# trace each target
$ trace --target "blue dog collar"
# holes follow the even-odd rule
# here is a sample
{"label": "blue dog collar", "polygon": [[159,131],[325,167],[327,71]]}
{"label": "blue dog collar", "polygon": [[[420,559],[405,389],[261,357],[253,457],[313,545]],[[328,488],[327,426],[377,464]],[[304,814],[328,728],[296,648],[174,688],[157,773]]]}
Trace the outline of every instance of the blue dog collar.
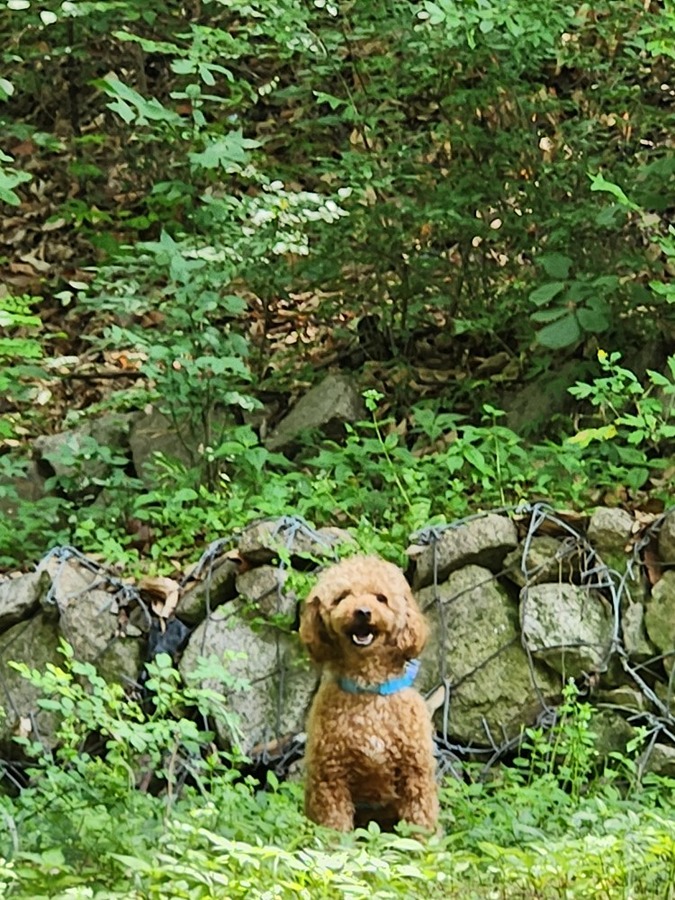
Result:
{"label": "blue dog collar", "polygon": [[382,696],[387,696],[395,694],[404,689],[412,686],[419,671],[420,667],[420,662],[417,658],[407,662],[404,673],[402,675],[378,685],[373,685],[363,686],[351,679],[344,677],[338,678],[338,684],[341,689],[348,693],[355,694],[374,694]]}

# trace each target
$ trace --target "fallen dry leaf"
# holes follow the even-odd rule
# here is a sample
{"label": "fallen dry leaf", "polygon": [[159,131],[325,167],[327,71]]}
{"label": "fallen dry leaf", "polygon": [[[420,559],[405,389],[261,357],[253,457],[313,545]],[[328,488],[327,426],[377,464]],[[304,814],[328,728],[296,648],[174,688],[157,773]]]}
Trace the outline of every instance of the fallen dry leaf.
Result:
{"label": "fallen dry leaf", "polygon": [[442,706],[445,701],[445,685],[441,685],[434,690],[430,696],[425,699],[425,704],[431,716]]}
{"label": "fallen dry leaf", "polygon": [[138,586],[139,591],[151,604],[156,615],[162,618],[169,618],[174,611],[179,600],[181,587],[178,582],[167,577],[146,577],[141,580]]}
{"label": "fallen dry leaf", "polygon": [[29,737],[32,731],[32,725],[30,717],[20,717],[18,723],[16,730],[16,737],[25,738]]}
{"label": "fallen dry leaf", "polygon": [[653,586],[662,578],[662,568],[657,553],[651,547],[647,547],[644,553],[643,558],[645,571],[650,585]]}

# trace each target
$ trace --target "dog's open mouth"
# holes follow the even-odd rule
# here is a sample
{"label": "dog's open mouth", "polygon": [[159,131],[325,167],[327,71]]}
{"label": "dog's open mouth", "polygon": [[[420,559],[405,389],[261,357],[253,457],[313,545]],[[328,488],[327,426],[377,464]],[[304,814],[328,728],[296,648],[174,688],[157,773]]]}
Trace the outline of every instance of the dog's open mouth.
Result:
{"label": "dog's open mouth", "polygon": [[377,633],[373,627],[367,624],[358,624],[353,626],[348,633],[352,643],[358,647],[369,647],[373,642]]}

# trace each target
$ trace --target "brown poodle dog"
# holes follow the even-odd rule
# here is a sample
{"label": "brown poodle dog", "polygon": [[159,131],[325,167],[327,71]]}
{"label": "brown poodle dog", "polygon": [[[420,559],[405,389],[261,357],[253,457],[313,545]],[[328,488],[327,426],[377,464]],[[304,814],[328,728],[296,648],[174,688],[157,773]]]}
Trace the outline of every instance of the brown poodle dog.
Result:
{"label": "brown poodle dog", "polygon": [[323,666],[322,680],[309,714],[306,761],[307,767],[305,810],[308,817],[319,824],[345,832],[372,819],[387,828],[402,820],[429,830],[435,829],[439,812],[431,720],[423,699],[411,685],[419,666],[414,658],[423,650],[428,629],[404,576],[396,566],[377,558],[360,556],[346,559],[324,571],[306,601],[301,618],[300,635],[314,660]]}

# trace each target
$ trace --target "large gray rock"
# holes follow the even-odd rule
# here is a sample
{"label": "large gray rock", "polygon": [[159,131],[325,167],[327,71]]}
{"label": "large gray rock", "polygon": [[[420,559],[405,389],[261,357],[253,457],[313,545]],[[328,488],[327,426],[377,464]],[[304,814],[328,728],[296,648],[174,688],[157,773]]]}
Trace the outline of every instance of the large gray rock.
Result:
{"label": "large gray rock", "polygon": [[630,659],[638,662],[642,662],[654,657],[657,653],[647,634],[645,623],[645,607],[641,602],[625,604],[621,612],[621,621],[623,645]]}
{"label": "large gray rock", "polygon": [[[75,477],[80,470],[81,464],[76,462],[76,458],[81,460],[85,448],[87,443],[91,444],[91,436],[83,428],[72,431],[43,435],[35,439],[33,446],[35,457],[39,464],[61,478],[68,477]],[[91,475],[103,475],[104,469],[97,461],[93,461],[89,471]]]}
{"label": "large gray rock", "polygon": [[269,450],[288,450],[295,446],[302,432],[312,429],[320,429],[329,438],[337,439],[343,435],[345,423],[354,423],[363,419],[365,415],[365,408],[359,388],[352,379],[345,376],[331,374],[302,397],[288,414],[268,436],[265,443]]}
{"label": "large gray rock", "polygon": [[333,527],[324,527],[316,530],[302,520],[292,517],[284,517],[277,519],[267,519],[254,522],[245,528],[240,537],[237,548],[240,555],[254,565],[267,564],[278,558],[280,554],[287,553],[293,558],[334,559],[337,546],[344,544],[356,545],[353,537],[345,530]]}
{"label": "large gray rock", "polygon": [[105,589],[105,581],[73,559],[63,561],[55,557],[50,557],[41,564],[39,571],[48,573],[52,580],[52,594],[50,598],[59,614],[58,619],[58,630],[73,648],[75,659],[93,663],[101,675],[108,680],[137,680],[141,669],[145,648],[144,641],[137,637],[122,636],[119,624],[119,610],[114,595]]}
{"label": "large gray rock", "polygon": [[503,564],[506,577],[520,587],[537,584],[544,582],[577,580],[580,569],[580,558],[578,544],[550,536],[533,536],[528,544],[522,543],[505,557]]}
{"label": "large gray rock", "polygon": [[175,610],[176,616],[188,624],[192,625],[197,624],[220,605],[234,599],[237,593],[236,586],[236,580],[240,566],[236,561],[229,559],[215,560],[211,567],[205,566],[198,576],[188,583],[188,587],[181,596]]}
{"label": "large gray rock", "polygon": [[100,444],[120,453],[126,453],[129,448],[130,433],[134,423],[138,417],[138,413],[127,413],[115,412],[100,416],[90,421],[86,427],[91,436]]}
{"label": "large gray rock", "polygon": [[[301,653],[296,638],[270,626],[252,627],[245,617],[244,604],[237,600],[219,608],[193,632],[178,667],[185,678],[194,670],[200,657],[214,657],[223,662],[232,680],[243,680],[244,685],[226,693],[229,709],[236,715],[241,733],[240,744],[244,753],[250,753],[254,747],[302,730],[308,705],[316,685],[316,674],[309,670]],[[219,744],[232,747],[233,737],[227,722],[217,718],[215,725]],[[204,683],[210,687],[216,686],[208,680]]]}
{"label": "large gray rock", "polygon": [[45,478],[39,473],[37,461],[33,460],[24,461],[22,463],[22,471],[17,474],[0,475],[0,514],[9,519],[16,516],[18,508],[26,502],[35,502],[45,496]]}
{"label": "large gray rock", "polygon": [[595,750],[599,759],[607,759],[612,754],[626,754],[627,744],[635,737],[635,730],[616,710],[604,709],[594,715],[590,727],[595,736]]}
{"label": "large gray rock", "polygon": [[587,534],[588,540],[599,555],[604,563],[622,572],[625,568],[628,560],[627,548],[632,532],[634,524],[634,518],[627,512],[619,508],[599,507],[594,511],[589,524]]}
{"label": "large gray rock", "polygon": [[444,580],[450,573],[468,565],[484,566],[494,572],[499,572],[508,553],[517,547],[517,535],[516,526],[508,517],[494,514],[488,514],[456,527],[445,530],[435,545],[414,545],[408,549],[407,553],[415,563],[413,585],[416,590],[432,583],[434,575],[434,559],[436,559],[437,575],[439,582]]}
{"label": "large gray rock", "polygon": [[147,485],[153,485],[152,465],[154,454],[159,452],[188,466],[194,465],[198,455],[197,447],[199,443],[191,434],[186,424],[181,429],[167,416],[153,408],[149,413],[139,416],[134,423],[130,433],[129,444],[136,474]]}
{"label": "large gray rock", "polygon": [[622,607],[637,603],[647,604],[650,594],[650,588],[648,580],[645,576],[641,565],[637,564],[629,567],[621,576],[620,602]]}
{"label": "large gray rock", "polygon": [[43,671],[48,663],[59,664],[62,659],[58,651],[60,635],[56,622],[45,615],[39,615],[31,619],[13,626],[0,637],[0,728],[0,745],[8,755],[13,755],[11,749],[11,738],[19,732],[33,740],[39,739],[49,746],[53,745],[56,720],[53,714],[40,709],[37,702],[40,696],[39,688],[34,687],[9,665],[10,661],[27,664],[31,669]]}
{"label": "large gray rock", "polygon": [[667,744],[660,743],[656,743],[644,753],[639,762],[644,766],[644,771],[661,776],[671,778],[675,778],[675,747]]}
{"label": "large gray rock", "polygon": [[537,657],[566,678],[579,677],[586,673],[604,670],[608,662],[613,637],[613,615],[609,604],[595,592],[582,587],[568,584],[544,584],[522,589],[521,595],[520,618],[524,645]]}
{"label": "large gray rock", "polygon": [[30,573],[14,578],[9,578],[0,582],[0,633],[15,624],[28,618],[39,609],[40,599],[48,587],[49,583],[48,576],[41,576],[37,573]]}
{"label": "large gray rock", "polygon": [[[490,745],[493,740],[498,744],[519,734],[522,726],[532,724],[542,709],[542,700],[549,701],[558,696],[561,689],[561,679],[539,664],[531,665],[520,641],[516,604],[499,585],[489,570],[475,566],[468,566],[452,574],[438,589],[438,602],[434,602],[434,587],[423,589],[417,595],[431,625],[431,637],[422,657],[423,663],[418,686],[426,693],[442,682],[443,668],[451,686],[449,731],[453,737],[463,742]],[[438,726],[442,726],[442,710],[438,710],[435,717]]]}
{"label": "large gray rock", "polygon": [[659,532],[658,539],[658,547],[660,559],[665,563],[675,566],[675,510],[672,510],[664,519]]}
{"label": "large gray rock", "polygon": [[39,471],[45,473],[49,471],[60,478],[60,489],[69,496],[77,498],[89,490],[98,490],[95,480],[103,479],[111,472],[112,466],[102,454],[101,449],[125,457],[129,448],[129,435],[133,415],[120,413],[103,416],[71,431],[40,436],[32,443]]}
{"label": "large gray rock", "polygon": [[287,571],[273,566],[260,566],[239,575],[236,582],[237,591],[242,600],[251,604],[254,612],[268,618],[278,615],[289,617],[294,617],[296,606],[296,600],[293,594],[284,594],[283,588],[288,576]]}
{"label": "large gray rock", "polygon": [[619,708],[628,711],[645,712],[648,708],[649,704],[646,697],[637,689],[627,684],[608,690],[599,690],[596,696],[598,705],[601,707],[605,706],[611,710]]}
{"label": "large gray rock", "polygon": [[[652,595],[647,605],[645,613],[645,625],[648,636],[661,653],[669,654],[675,651],[675,569],[665,572],[659,581],[653,586]],[[673,655],[665,657],[664,662],[666,670],[670,672],[675,661]]]}
{"label": "large gray rock", "polygon": [[549,428],[552,417],[568,413],[574,408],[574,402],[568,390],[578,379],[578,368],[575,361],[557,366],[554,376],[549,372],[534,380],[523,385],[519,382],[516,390],[507,390],[504,396],[498,399],[497,405],[506,412],[506,425],[518,434],[528,436]]}

